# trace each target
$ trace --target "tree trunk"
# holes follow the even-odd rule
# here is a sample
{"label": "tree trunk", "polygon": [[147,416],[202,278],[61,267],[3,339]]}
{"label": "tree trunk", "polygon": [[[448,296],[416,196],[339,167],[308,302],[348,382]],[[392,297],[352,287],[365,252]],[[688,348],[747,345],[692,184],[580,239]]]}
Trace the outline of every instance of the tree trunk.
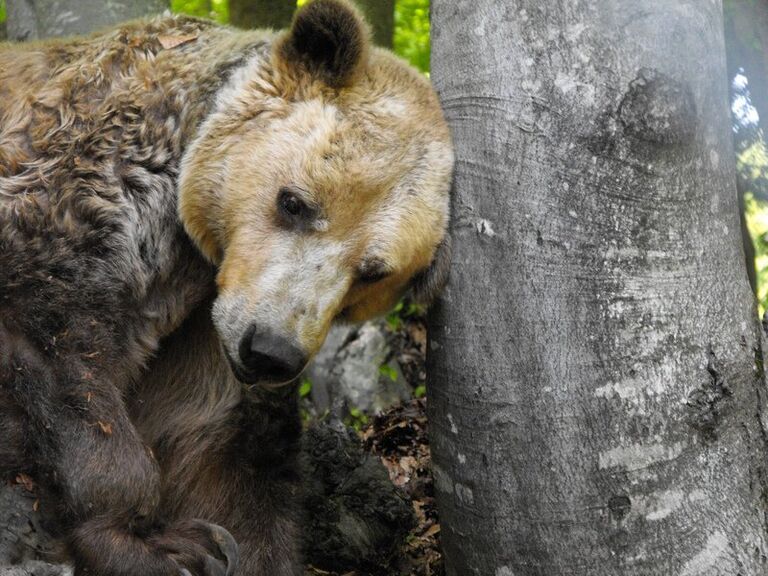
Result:
{"label": "tree trunk", "polygon": [[603,0],[518,0],[514,2],[433,0],[432,75],[454,133],[457,161],[453,210],[454,267],[449,287],[430,317],[429,404],[434,470],[448,575],[469,576],[727,576],[767,574],[766,511],[766,399],[761,336],[743,262],[728,109],[721,2],[717,0]]}
{"label": "tree trunk", "polygon": [[114,0],[107,2],[100,0],[7,0],[7,31],[9,40],[20,41],[83,34],[123,21],[161,12],[169,7],[167,0]]}
{"label": "tree trunk", "polygon": [[372,29],[374,41],[377,45],[391,49],[393,45],[394,19],[394,0],[356,0],[365,15],[366,19],[370,24]]}
{"label": "tree trunk", "polygon": [[743,250],[748,281],[753,294],[757,294],[758,286],[757,272],[755,259],[756,255],[755,247],[747,224],[746,215],[746,210],[744,194],[745,192],[742,180],[741,178],[737,178],[738,203],[740,215],[740,222]]}
{"label": "tree trunk", "polygon": [[229,5],[230,23],[236,26],[245,29],[262,28],[282,29],[288,26],[296,7],[296,0],[230,0]]}

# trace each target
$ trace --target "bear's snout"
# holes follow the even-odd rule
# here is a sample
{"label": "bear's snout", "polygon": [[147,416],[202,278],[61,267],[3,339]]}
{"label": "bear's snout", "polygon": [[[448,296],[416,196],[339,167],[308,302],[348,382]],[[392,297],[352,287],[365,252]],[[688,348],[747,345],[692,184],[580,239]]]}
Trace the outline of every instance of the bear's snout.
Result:
{"label": "bear's snout", "polygon": [[240,342],[238,349],[239,358],[244,370],[235,370],[238,379],[250,384],[256,381],[287,382],[293,380],[300,374],[308,360],[306,352],[287,338],[277,333],[268,327],[251,324]]}

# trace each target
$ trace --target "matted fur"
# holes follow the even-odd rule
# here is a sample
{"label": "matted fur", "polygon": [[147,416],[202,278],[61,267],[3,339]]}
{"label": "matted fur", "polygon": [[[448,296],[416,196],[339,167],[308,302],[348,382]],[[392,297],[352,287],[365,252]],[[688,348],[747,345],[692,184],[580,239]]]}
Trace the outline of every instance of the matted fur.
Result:
{"label": "matted fur", "polygon": [[[251,323],[266,324],[312,355],[336,318],[363,319],[385,311],[419,274],[419,288],[432,292],[444,275],[444,258],[430,266],[447,224],[447,195],[452,159],[449,136],[435,97],[425,80],[391,55],[368,47],[367,30],[354,9],[337,0],[317,0],[298,15],[291,33],[240,32],[188,17],[132,23],[85,39],[0,47],[0,454],[3,466],[32,473],[45,492],[44,507],[54,507],[78,574],[141,576],[178,574],[181,567],[196,575],[224,574],[233,550],[217,523],[233,533],[241,546],[240,574],[277,575],[299,574],[296,449],[300,429],[293,388],[245,387],[236,380],[225,359],[225,351],[237,368],[237,346]],[[276,196],[286,186],[305,196],[318,212],[305,229],[290,229],[275,219]],[[366,283],[358,279],[373,269],[385,277]]]}

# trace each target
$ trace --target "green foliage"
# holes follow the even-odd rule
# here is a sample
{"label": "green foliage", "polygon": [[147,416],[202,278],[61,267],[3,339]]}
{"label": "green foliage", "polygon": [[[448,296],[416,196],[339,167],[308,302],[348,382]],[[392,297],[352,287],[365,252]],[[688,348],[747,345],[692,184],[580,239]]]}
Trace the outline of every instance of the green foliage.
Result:
{"label": "green foliage", "polygon": [[214,19],[220,22],[225,23],[229,23],[229,4],[228,0],[211,0],[211,7],[214,14]]}
{"label": "green foliage", "polygon": [[388,364],[382,364],[379,368],[379,374],[390,379],[393,382],[397,381],[398,375],[397,370]]}
{"label": "green foliage", "polygon": [[755,265],[757,277],[757,294],[760,317],[762,317],[768,307],[768,208],[765,203],[757,200],[748,192],[745,196],[745,204],[747,225],[755,248]]}
{"label": "green foliage", "polygon": [[762,140],[757,140],[747,148],[737,155],[737,165],[740,174],[754,184],[762,180],[768,179],[768,153]]}
{"label": "green foliage", "polygon": [[179,13],[199,17],[210,18],[220,22],[225,23],[229,21],[228,0],[171,0],[171,10],[175,13]]}
{"label": "green foliage", "polygon": [[0,0],[0,23],[5,22],[6,18],[6,5],[5,0]]}
{"label": "green foliage", "polygon": [[430,35],[429,0],[396,0],[394,22],[394,35],[393,39],[394,51],[424,73],[428,73],[430,65]]}
{"label": "green foliage", "polygon": [[392,331],[398,331],[402,326],[403,320],[407,318],[422,316],[425,312],[423,307],[417,304],[410,302],[407,304],[401,299],[386,317],[387,324]]}
{"label": "green foliage", "polygon": [[[428,73],[430,64],[430,41],[429,0],[395,0],[393,44],[394,51],[424,73]],[[301,6],[310,0],[297,0],[297,5]]]}
{"label": "green foliage", "polygon": [[[759,312],[761,318],[768,308],[768,203],[758,198],[751,190],[745,194],[745,213],[747,225],[755,250],[755,265],[757,281],[757,295]],[[737,155],[737,165],[740,177],[750,183],[750,188],[756,191],[764,192],[760,189],[761,183],[768,181],[768,151],[762,139],[757,139]]]}
{"label": "green foliage", "polygon": [[[393,43],[395,52],[424,73],[428,73],[430,62],[430,43],[429,0],[396,0],[395,5]],[[229,22],[228,0],[171,0],[171,8],[173,12],[187,14],[200,17],[208,17],[224,23]],[[0,21],[4,14],[4,0],[0,0]],[[310,0],[297,0],[297,6],[301,6]]]}
{"label": "green foliage", "polygon": [[351,427],[358,431],[362,430],[365,427],[369,420],[368,416],[359,409],[354,407],[350,407],[348,415],[343,421],[346,426]]}
{"label": "green foliage", "polygon": [[312,388],[312,383],[308,378],[304,378],[301,382],[299,388],[299,397],[302,398],[308,397],[311,392]]}
{"label": "green foliage", "polygon": [[409,302],[404,311],[402,315],[404,318],[417,317],[422,316],[426,313],[426,309],[422,306],[418,304],[413,302]]}
{"label": "green foliage", "polygon": [[386,317],[386,321],[390,329],[394,331],[398,330],[401,326],[402,322],[401,318],[400,313],[403,309],[404,304],[402,300],[397,303],[397,304],[390,313],[388,313]]}

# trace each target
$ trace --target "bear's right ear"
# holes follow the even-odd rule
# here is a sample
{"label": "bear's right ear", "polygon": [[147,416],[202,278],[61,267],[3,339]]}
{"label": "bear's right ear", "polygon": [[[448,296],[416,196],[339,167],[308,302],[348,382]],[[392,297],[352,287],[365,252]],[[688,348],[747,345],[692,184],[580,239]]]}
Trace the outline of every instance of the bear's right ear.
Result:
{"label": "bear's right ear", "polygon": [[279,42],[277,49],[279,57],[292,69],[298,68],[319,79],[332,88],[340,88],[350,84],[365,62],[370,41],[370,32],[367,25],[356,9],[345,0],[315,0],[300,9],[295,16],[290,29]]}

